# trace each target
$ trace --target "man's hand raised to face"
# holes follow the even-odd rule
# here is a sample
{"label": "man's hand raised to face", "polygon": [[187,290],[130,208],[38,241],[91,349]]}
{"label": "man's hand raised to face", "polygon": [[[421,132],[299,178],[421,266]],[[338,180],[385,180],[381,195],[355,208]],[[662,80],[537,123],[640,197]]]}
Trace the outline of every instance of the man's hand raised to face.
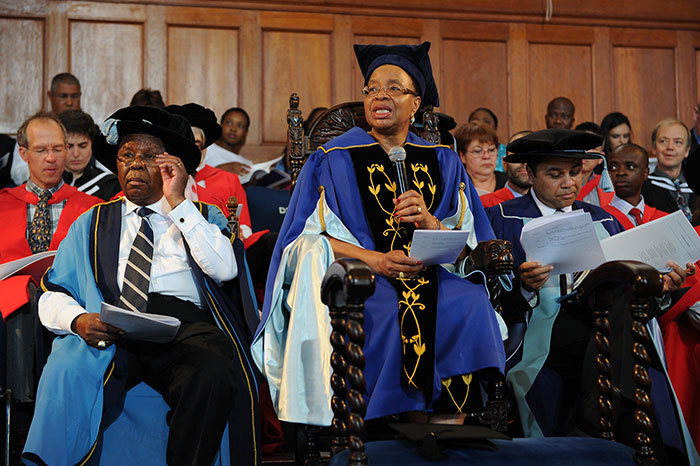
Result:
{"label": "man's hand raised to face", "polygon": [[160,169],[163,185],[163,193],[171,207],[174,208],[185,200],[185,188],[187,184],[188,175],[180,158],[176,157],[165,152],[157,156],[156,163]]}

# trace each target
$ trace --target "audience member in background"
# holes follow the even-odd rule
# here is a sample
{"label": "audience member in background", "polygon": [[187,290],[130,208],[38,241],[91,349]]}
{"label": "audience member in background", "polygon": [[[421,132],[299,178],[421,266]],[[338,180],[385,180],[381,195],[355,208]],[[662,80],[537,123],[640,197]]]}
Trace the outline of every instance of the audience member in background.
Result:
{"label": "audience member in background", "polygon": [[490,126],[480,121],[472,121],[458,128],[455,135],[459,155],[479,195],[490,193],[505,186],[508,177],[504,172],[495,172],[498,150],[498,137],[496,131]]}
{"label": "audience member in background", "polygon": [[[612,187],[608,185],[609,193],[602,189],[599,185],[601,179],[602,167],[598,167],[603,163],[602,153],[603,155],[603,145],[602,145],[591,150],[590,152],[600,153],[602,158],[596,159],[582,159],[582,185],[576,199],[595,205],[600,206],[608,203],[612,197]],[[576,126],[575,130],[584,131],[601,136],[603,135],[601,129],[595,122],[585,122]]]}
{"label": "audience member in background", "polygon": [[159,90],[155,90],[148,88],[143,88],[136,92],[132,98],[129,106],[148,106],[160,108],[165,108],[165,104],[163,100],[162,96]]}
{"label": "audience member in background", "polygon": [[[51,111],[55,116],[68,109],[80,109],[81,87],[79,80],[73,75],[69,73],[61,73],[54,76],[51,82],[50,90],[47,93],[51,107]],[[2,170],[6,164],[9,165],[11,184],[18,185],[25,183],[29,178],[30,175],[28,166],[19,153],[20,145],[16,144],[12,150],[12,154],[3,163],[4,156],[0,156],[0,170]],[[4,146],[0,146],[0,154],[5,153]],[[6,185],[1,177],[2,186]]]}
{"label": "audience member in background", "polygon": [[627,117],[623,114],[619,112],[612,112],[605,116],[601,122],[600,128],[604,139],[603,147],[605,155],[607,156],[618,146],[631,142],[631,138],[632,134],[631,125]]}
{"label": "audience member in background", "polygon": [[607,211],[615,216],[626,229],[663,217],[667,213],[645,204],[644,199],[641,194],[643,184],[649,174],[647,150],[633,143],[628,143],[618,146],[610,152],[608,159],[609,171],[615,190],[613,197],[609,204],[602,207]]}
{"label": "audience member in background", "polygon": [[[692,155],[696,148],[700,146],[700,102],[694,108],[694,124],[690,132],[690,154]],[[695,153],[700,155],[700,152]]]}
{"label": "audience member in background", "polygon": [[65,163],[65,170],[63,174],[63,180],[68,184],[75,187],[80,191],[100,198],[105,201],[110,199],[121,190],[118,179],[114,174],[102,170],[96,167],[92,154],[92,138],[96,131],[96,126],[90,115],[78,109],[71,109],[61,113],[57,116],[67,131],[67,153]]}
{"label": "audience member in background", "polygon": [[17,132],[17,141],[20,147],[20,155],[28,164],[30,175],[26,184],[13,188],[5,189],[0,192],[0,216],[3,222],[3,246],[0,250],[0,262],[5,262],[50,249],[56,249],[68,230],[73,220],[93,205],[100,202],[100,199],[87,195],[64,183],[62,177],[66,156],[66,131],[56,116],[47,112],[39,112],[24,121]]}
{"label": "audience member in background", "polygon": [[[498,119],[494,112],[487,108],[483,107],[480,107],[471,112],[468,118],[468,122],[475,121],[480,121],[492,127],[496,132],[498,129]],[[503,160],[506,154],[506,146],[503,144],[498,144],[498,156],[496,168],[496,171],[505,172]]]}
{"label": "audience member in background", "polygon": [[[198,195],[199,200],[216,204],[213,200],[223,199],[225,204],[230,197],[235,197],[238,203],[242,205],[239,219],[240,235],[245,247],[253,283],[263,288],[277,235],[266,230],[253,233],[252,229],[248,203],[246,193],[236,175],[207,165],[205,161],[208,148],[221,137],[221,128],[218,124],[213,111],[194,103],[180,105],[171,105],[165,108],[169,112],[183,116],[190,122],[196,143],[202,152],[202,157],[199,165],[194,175],[195,184],[194,188]],[[228,215],[227,208],[223,208],[224,212]]]}
{"label": "audience member in background", "polygon": [[652,132],[652,153],[657,159],[656,169],[650,174],[642,189],[642,194],[647,204],[669,213],[681,210],[690,221],[692,215],[691,210],[695,196],[691,196],[692,192],[688,186],[682,172],[683,160],[688,157],[690,145],[689,138],[690,134],[685,124],[673,118],[668,118],[658,122]]}
{"label": "audience member in background", "polygon": [[235,107],[227,110],[221,118],[222,136],[216,143],[209,148],[207,155],[206,164],[238,175],[242,184],[246,185],[257,180],[277,168],[284,172],[282,155],[274,153],[260,154],[252,154],[246,157],[239,154],[245,144],[250,124],[250,118],[246,111],[241,108]]}
{"label": "audience member in background", "polygon": [[52,80],[50,89],[47,93],[50,101],[52,112],[57,115],[68,109],[80,109],[81,87],[79,80],[73,75],[69,73],[59,73]]}
{"label": "audience member in background", "polygon": [[545,118],[546,128],[558,128],[571,129],[575,120],[574,119],[575,108],[573,102],[569,99],[565,97],[557,97],[548,103]]}
{"label": "audience member in background", "polygon": [[250,124],[249,116],[246,111],[241,108],[234,107],[225,111],[221,118],[222,135],[217,142],[208,148],[206,164],[236,174],[242,177],[249,175],[252,164],[250,161],[240,155],[241,150],[245,144]]}
{"label": "audience member in background", "polygon": [[[83,193],[63,182],[61,176],[63,172],[66,153],[66,131],[53,113],[39,112],[22,123],[17,134],[20,155],[27,163],[30,175],[26,185],[0,190],[0,217],[2,221],[2,246],[0,250],[0,264],[49,250],[56,250],[76,218],[101,200]],[[5,369],[6,384],[13,389],[13,399],[28,403],[34,399],[36,384],[34,373],[36,314],[31,312],[28,305],[31,275],[15,275],[0,282],[0,309],[5,323],[8,349],[12,348],[12,354]],[[43,351],[38,344],[37,351]]]}
{"label": "audience member in background", "polygon": [[[504,201],[519,197],[527,193],[531,185],[527,170],[526,163],[504,162],[505,171],[508,178],[506,185],[502,188],[493,192],[481,196],[480,199],[484,207],[490,207],[499,204]],[[508,142],[510,143],[533,132],[529,130],[525,130],[514,134]]]}

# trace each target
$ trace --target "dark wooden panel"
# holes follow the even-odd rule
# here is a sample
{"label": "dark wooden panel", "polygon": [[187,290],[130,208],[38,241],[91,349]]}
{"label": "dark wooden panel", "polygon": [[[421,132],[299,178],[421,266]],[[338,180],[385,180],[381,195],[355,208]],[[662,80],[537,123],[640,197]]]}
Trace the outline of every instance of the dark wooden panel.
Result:
{"label": "dark wooden panel", "polygon": [[331,63],[331,38],[329,34],[321,33],[277,31],[264,31],[262,35],[262,83],[262,120],[263,128],[262,143],[280,143],[286,140],[286,113],[290,94],[296,91],[301,97],[301,108],[305,115],[316,106],[331,106],[332,88]]}
{"label": "dark wooden panel", "polygon": [[143,25],[138,23],[124,23],[71,21],[69,29],[70,51],[70,71],[80,80],[82,87],[81,107],[99,123],[116,110],[128,105],[134,93],[143,87],[143,50],[144,44]]}
{"label": "dark wooden panel", "polygon": [[170,26],[168,30],[167,88],[168,103],[179,104],[196,102],[214,110],[219,118],[228,107],[239,106],[238,92],[239,86],[239,38],[237,29],[222,29],[176,26]]}
{"label": "dark wooden panel", "polygon": [[501,141],[506,141],[510,133],[508,107],[507,44],[503,42],[471,41],[464,40],[444,40],[442,44],[443,55],[442,60],[442,86],[440,90],[441,105],[440,110],[456,118],[458,125],[466,122],[470,112],[477,107],[487,107],[495,113],[499,120],[498,134]]}
{"label": "dark wooden panel", "polygon": [[677,117],[678,113],[676,102],[676,79],[674,53],[673,49],[660,48],[614,47],[612,56],[613,60],[613,92],[614,110],[622,112],[628,116],[633,127],[634,142],[650,149],[650,137],[651,131],[657,122],[666,117]]}
{"label": "dark wooden panel", "polygon": [[554,98],[561,96],[567,97],[573,101],[576,108],[574,125],[581,122],[593,120],[592,58],[590,46],[531,43],[529,47],[529,56],[530,112],[529,125],[532,130],[545,129],[546,104]]}
{"label": "dark wooden panel", "polygon": [[695,50],[695,77],[694,81],[695,87],[695,98],[693,102],[697,104],[700,100],[700,48]]}
{"label": "dark wooden panel", "polygon": [[0,133],[15,133],[18,128],[26,117],[41,109],[44,91],[43,80],[44,45],[44,21],[39,19],[0,18],[0,60],[3,70],[0,74]]}

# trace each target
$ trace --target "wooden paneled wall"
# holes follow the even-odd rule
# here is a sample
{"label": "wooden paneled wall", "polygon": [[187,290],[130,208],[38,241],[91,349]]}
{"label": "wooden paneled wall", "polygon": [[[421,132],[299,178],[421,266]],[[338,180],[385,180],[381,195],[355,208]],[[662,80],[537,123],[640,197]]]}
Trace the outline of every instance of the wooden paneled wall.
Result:
{"label": "wooden paneled wall", "polygon": [[576,122],[599,121],[610,111],[623,111],[632,121],[635,140],[648,147],[650,130],[658,120],[671,115],[691,124],[693,107],[700,97],[700,12],[696,0],[623,0],[619,2],[595,1],[554,0],[553,19],[544,22],[544,3],[525,0],[455,0],[447,6],[437,1],[357,0],[352,3],[338,0],[313,0],[305,2],[212,0],[111,3],[102,1],[0,0],[0,133],[14,133],[24,117],[49,104],[46,94],[52,75],[68,70],[82,82],[82,107],[99,122],[127,102],[140,87],[160,89],[167,103],[197,102],[214,109],[218,115],[231,106],[245,107],[252,119],[245,155],[278,153],[286,136],[285,117],[290,92],[299,92],[305,115],[313,108],[360,98],[362,80],[352,52],[352,43],[418,43],[426,39],[432,42],[431,59],[441,98],[441,110],[463,123],[474,107],[490,107],[499,117],[499,136],[504,139],[517,130],[543,128],[546,103],[557,95],[569,96],[576,104]]}

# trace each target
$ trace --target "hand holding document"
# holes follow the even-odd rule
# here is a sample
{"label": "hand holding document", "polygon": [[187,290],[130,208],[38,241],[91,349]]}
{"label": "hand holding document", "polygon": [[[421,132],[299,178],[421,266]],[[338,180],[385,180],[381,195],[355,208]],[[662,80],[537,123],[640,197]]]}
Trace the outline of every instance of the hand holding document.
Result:
{"label": "hand holding document", "polygon": [[410,253],[410,257],[415,258],[422,261],[424,265],[430,265],[454,263],[467,242],[469,231],[455,230],[415,230],[413,235]]}
{"label": "hand holding document", "polygon": [[668,261],[674,261],[682,267],[689,262],[696,262],[700,257],[700,238],[683,214],[679,211],[661,218],[599,241],[590,214],[580,210],[567,213],[533,219],[524,226],[521,235],[521,242],[529,261],[538,261],[544,265],[554,265],[551,275],[594,269],[605,262],[617,260],[632,260],[647,263],[662,272],[669,271]]}
{"label": "hand holding document", "polygon": [[174,317],[155,314],[138,313],[122,309],[104,302],[102,302],[100,316],[101,321],[126,331],[124,338],[161,343],[169,342],[174,339],[180,327],[180,321]]}

